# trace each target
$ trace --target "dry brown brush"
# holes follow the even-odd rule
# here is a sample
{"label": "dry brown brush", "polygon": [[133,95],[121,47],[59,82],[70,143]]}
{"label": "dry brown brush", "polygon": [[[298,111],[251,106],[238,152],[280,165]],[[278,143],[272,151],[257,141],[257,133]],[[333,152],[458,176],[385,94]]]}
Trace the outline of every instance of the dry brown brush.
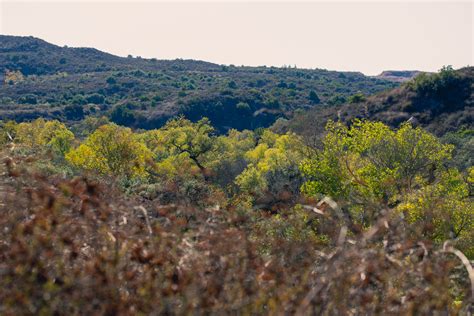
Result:
{"label": "dry brown brush", "polygon": [[[304,224],[318,234],[328,235],[327,240],[297,237],[302,226],[301,219],[289,211],[280,213],[280,227],[273,227],[274,217],[257,211],[240,211],[233,207],[226,209],[182,206],[178,203],[171,205],[162,205],[125,195],[112,185],[101,184],[84,177],[69,179],[51,176],[45,177],[22,168],[26,162],[8,159],[0,184],[2,199],[0,210],[0,315],[44,314],[66,315],[203,314],[324,314],[329,315],[406,314],[410,315],[468,313],[472,299],[471,286],[466,268],[455,254],[450,253],[451,248],[437,249],[429,242],[418,237],[415,230],[407,226],[402,219],[388,214],[371,229],[355,232],[336,216],[315,214],[308,211]],[[284,232],[294,230],[292,234],[274,233],[280,229]]]}

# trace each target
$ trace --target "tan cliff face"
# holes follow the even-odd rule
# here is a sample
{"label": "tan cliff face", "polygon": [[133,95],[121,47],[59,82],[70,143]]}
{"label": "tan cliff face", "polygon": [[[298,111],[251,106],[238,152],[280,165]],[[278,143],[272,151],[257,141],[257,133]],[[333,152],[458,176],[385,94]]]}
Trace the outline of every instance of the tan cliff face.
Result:
{"label": "tan cliff face", "polygon": [[14,71],[6,70],[3,78],[0,77],[0,79],[4,79],[1,81],[6,84],[14,84],[22,81],[25,79],[23,74],[19,71]]}
{"label": "tan cliff face", "polygon": [[387,70],[389,71],[384,71],[378,75],[373,77],[380,79],[382,79],[395,82],[405,82],[410,80],[415,77],[421,73],[423,73],[423,71],[413,70]]}

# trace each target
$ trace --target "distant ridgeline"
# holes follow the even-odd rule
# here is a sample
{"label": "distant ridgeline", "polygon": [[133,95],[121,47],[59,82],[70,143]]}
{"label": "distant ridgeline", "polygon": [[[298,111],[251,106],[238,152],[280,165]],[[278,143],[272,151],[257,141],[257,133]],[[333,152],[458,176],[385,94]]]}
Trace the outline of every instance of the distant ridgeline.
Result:
{"label": "distant ridgeline", "polygon": [[399,83],[367,76],[356,72],[340,72],[318,69],[312,70],[287,67],[248,67],[226,66],[195,60],[168,60],[146,59],[139,57],[119,57],[90,48],[78,48],[60,47],[32,37],[0,36],[0,119],[29,120],[40,117],[72,123],[90,115],[105,115],[118,124],[145,129],[160,127],[171,117],[181,114],[195,121],[207,116],[220,133],[232,128],[241,129],[252,129],[271,126],[278,118],[290,118],[296,113],[311,109],[320,109],[339,105],[352,100],[397,87]]}

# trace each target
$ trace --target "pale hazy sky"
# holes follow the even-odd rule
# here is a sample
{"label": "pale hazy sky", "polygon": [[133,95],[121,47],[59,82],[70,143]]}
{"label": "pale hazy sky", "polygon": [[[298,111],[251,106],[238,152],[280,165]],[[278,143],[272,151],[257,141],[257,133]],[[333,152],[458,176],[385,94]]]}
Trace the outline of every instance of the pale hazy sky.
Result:
{"label": "pale hazy sky", "polygon": [[58,45],[94,47],[121,56],[131,55],[162,59],[188,58],[205,60],[222,64],[249,65],[296,65],[302,68],[323,68],[335,70],[354,70],[373,75],[388,69],[414,69],[433,71],[449,64],[457,68],[473,64],[473,2],[438,1],[398,2],[379,1],[361,2],[357,1],[335,2],[307,1],[299,2],[263,0],[259,2],[229,1],[211,2],[191,1],[185,2],[139,1],[77,1],[65,0],[58,2],[0,0],[0,33],[12,35],[32,35]]}

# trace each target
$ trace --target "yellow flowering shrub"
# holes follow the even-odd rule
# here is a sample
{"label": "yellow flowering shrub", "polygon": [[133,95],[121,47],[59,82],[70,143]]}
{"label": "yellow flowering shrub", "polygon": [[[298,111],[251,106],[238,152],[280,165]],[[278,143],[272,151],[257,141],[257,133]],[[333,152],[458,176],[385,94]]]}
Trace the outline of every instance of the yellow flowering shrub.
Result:
{"label": "yellow flowering shrub", "polygon": [[103,174],[112,174],[118,176],[145,178],[148,174],[147,169],[152,158],[152,153],[129,128],[125,128],[114,124],[108,124],[100,127],[93,133],[77,148],[67,153],[66,158],[71,164],[84,169],[93,170]]}

